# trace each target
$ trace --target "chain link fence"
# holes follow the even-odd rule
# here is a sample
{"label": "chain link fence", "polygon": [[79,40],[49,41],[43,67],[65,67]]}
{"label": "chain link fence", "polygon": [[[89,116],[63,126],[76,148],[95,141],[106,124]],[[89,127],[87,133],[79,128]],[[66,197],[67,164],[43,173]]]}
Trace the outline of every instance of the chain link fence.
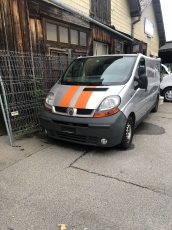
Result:
{"label": "chain link fence", "polygon": [[39,115],[40,111],[43,106],[45,98],[50,89],[54,85],[65,70],[67,66],[71,63],[72,59],[65,56],[46,56],[39,54],[23,53],[0,51],[0,74],[2,79],[0,87],[0,93],[2,100],[1,110],[4,109],[12,138],[16,139],[26,134],[32,133],[40,129],[39,122]]}

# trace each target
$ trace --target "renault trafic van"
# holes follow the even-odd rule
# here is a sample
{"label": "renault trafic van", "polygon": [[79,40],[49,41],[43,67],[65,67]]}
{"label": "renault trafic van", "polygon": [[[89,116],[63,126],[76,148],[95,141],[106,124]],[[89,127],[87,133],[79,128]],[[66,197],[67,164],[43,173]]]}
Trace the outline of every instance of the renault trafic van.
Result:
{"label": "renault trafic van", "polygon": [[40,123],[42,128],[48,136],[62,140],[89,145],[108,147],[119,145],[125,149],[130,147],[132,140],[134,128],[141,122],[150,111],[157,112],[159,99],[160,71],[160,59],[156,59],[145,56],[141,54],[121,54],[119,55],[91,56],[77,58],[72,62],[63,75],[50,91],[45,100],[45,105],[40,114]]}

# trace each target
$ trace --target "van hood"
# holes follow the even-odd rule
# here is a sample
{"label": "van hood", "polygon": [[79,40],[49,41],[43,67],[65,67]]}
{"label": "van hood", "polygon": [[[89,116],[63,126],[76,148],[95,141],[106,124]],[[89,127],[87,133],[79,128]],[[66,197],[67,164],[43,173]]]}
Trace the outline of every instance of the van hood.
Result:
{"label": "van hood", "polygon": [[168,81],[172,81],[172,74],[168,75],[164,77],[163,78],[162,80],[163,82]]}
{"label": "van hood", "polygon": [[120,92],[125,86],[126,85],[106,86],[87,86],[69,85],[65,85],[55,84],[53,88],[51,90],[52,93],[54,93],[54,99],[53,104],[54,106],[70,108],[91,109],[97,109],[97,108],[105,97],[114,95],[118,95]]}

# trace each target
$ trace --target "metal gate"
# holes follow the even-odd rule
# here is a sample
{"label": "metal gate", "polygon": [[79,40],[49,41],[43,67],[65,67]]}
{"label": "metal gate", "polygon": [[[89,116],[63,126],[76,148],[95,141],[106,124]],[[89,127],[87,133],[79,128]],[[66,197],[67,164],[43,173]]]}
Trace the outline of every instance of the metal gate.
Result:
{"label": "metal gate", "polygon": [[20,137],[30,133],[36,132],[40,129],[39,122],[39,115],[40,111],[43,106],[45,98],[51,87],[55,84],[66,68],[72,60],[67,57],[63,56],[46,56],[38,54],[24,53],[11,52],[5,51],[0,51],[0,106],[3,114],[4,120],[11,145],[13,145],[13,140]]}

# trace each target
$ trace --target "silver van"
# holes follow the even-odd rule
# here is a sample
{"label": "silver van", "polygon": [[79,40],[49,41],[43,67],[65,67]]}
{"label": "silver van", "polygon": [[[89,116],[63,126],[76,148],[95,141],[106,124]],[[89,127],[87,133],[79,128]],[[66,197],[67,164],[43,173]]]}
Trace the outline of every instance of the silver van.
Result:
{"label": "silver van", "polygon": [[51,137],[72,142],[96,146],[111,147],[119,144],[124,150],[130,147],[132,140],[134,128],[141,122],[150,111],[157,112],[159,99],[160,86],[160,59],[156,59],[145,56],[141,54],[122,54],[118,55],[112,55],[80,57],[72,62],[58,82],[52,88],[46,98],[45,105],[40,114],[40,123],[42,128],[47,135]]}

